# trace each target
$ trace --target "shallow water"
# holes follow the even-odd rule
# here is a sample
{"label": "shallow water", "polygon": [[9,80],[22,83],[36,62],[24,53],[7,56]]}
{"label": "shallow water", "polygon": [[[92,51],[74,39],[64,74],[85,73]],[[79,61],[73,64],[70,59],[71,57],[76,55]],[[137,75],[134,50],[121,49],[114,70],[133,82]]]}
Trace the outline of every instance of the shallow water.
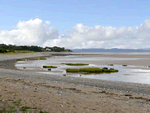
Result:
{"label": "shallow water", "polygon": [[[125,67],[121,65],[107,66],[109,65],[99,65],[91,63],[90,62],[89,66],[70,66],[60,63],[85,63],[85,61],[101,61],[110,60],[108,61],[116,60],[116,58],[108,57],[87,57],[87,58],[80,56],[54,56],[56,57],[47,58],[47,60],[43,60],[27,61],[18,61],[15,66],[19,69],[26,70],[35,70],[39,73],[64,76],[62,75],[66,74],[66,76],[69,76],[85,78],[98,79],[116,81],[130,82],[139,83],[150,84],[150,68],[149,68],[145,66],[139,66],[129,65],[126,67]],[[84,67],[98,67],[100,68],[105,67],[118,69],[119,71],[118,73],[114,73],[106,74],[107,73],[102,74],[98,74],[94,75],[95,74],[87,75],[70,73],[66,73],[66,71],[64,71],[68,68],[82,68]],[[59,67],[55,69],[51,69],[51,71],[48,71],[48,69],[42,69],[43,65],[51,65]],[[117,60],[140,60],[144,58],[142,58],[117,58]],[[23,67],[26,67],[26,69],[23,69]],[[134,69],[135,68],[137,69]]]}

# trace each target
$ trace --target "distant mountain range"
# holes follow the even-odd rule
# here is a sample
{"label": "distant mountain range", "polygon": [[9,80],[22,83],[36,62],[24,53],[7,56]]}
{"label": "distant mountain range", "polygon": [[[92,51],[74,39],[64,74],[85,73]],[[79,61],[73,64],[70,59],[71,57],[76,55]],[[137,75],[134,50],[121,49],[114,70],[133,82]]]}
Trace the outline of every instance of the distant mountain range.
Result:
{"label": "distant mountain range", "polygon": [[150,52],[150,51],[149,47],[148,49],[122,49],[114,48],[110,49],[98,48],[90,48],[88,49],[70,49],[74,52]]}

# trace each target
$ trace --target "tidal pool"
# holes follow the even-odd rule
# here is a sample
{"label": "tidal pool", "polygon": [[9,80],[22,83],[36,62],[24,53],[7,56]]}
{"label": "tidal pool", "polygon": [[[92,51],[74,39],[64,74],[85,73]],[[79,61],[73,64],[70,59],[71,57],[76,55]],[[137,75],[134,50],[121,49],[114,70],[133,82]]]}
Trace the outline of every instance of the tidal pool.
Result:
{"label": "tidal pool", "polygon": [[[76,56],[70,55],[72,56],[56,56],[49,58],[46,59],[48,60],[43,60],[25,61],[18,61],[15,65],[18,69],[25,70],[33,70],[37,72],[37,73],[46,74],[56,75],[63,76],[65,73],[66,77],[69,76],[85,78],[96,79],[108,80],[115,81],[132,82],[137,83],[150,84],[150,68],[147,66],[143,66],[127,65],[127,67],[120,65],[113,64],[115,65],[109,67],[108,62],[106,66],[106,64],[101,64],[101,61],[112,61],[116,60],[120,61],[125,60],[129,61],[132,60],[140,60],[144,58],[118,58],[100,57],[85,57],[78,55],[80,56]],[[114,73],[106,74],[108,73],[98,74],[94,75],[94,74],[87,75],[75,73],[66,73],[66,69],[69,68],[84,68],[86,67],[97,67],[101,68],[105,67],[112,68],[119,70],[119,72],[118,73]],[[89,65],[87,66],[71,66],[63,64],[60,63],[89,63]],[[47,71],[49,70],[42,67],[45,65],[50,65],[59,67],[54,69],[52,67],[51,71]],[[100,63],[94,63],[92,62],[93,60],[98,62]]]}

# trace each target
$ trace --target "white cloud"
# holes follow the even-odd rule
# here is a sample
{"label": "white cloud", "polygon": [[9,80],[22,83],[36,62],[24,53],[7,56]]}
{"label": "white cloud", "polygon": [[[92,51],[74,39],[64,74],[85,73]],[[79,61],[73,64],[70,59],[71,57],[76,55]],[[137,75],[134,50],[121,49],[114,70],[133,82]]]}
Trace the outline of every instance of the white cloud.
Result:
{"label": "white cloud", "polygon": [[[69,47],[74,48],[135,48],[133,49],[142,48],[150,48],[150,20],[145,20],[143,24],[142,24],[138,27],[127,27],[129,28],[123,27],[125,26],[119,28],[108,26],[100,26],[98,25],[93,27],[85,26],[82,24],[78,24],[71,30],[70,37],[65,39],[68,40],[64,45],[69,48]],[[71,44],[67,42],[69,42],[70,39],[72,42]]]}
{"label": "white cloud", "polygon": [[50,22],[48,21],[43,22],[43,21],[37,18],[37,19],[26,21],[19,21],[17,25],[16,24],[16,29],[10,31],[4,30],[0,30],[0,43],[12,44],[21,45],[29,45],[50,46],[59,46],[69,48],[150,48],[150,20],[146,20],[141,24],[137,27],[127,27],[129,28],[123,27],[125,26],[119,28],[115,27],[107,26],[102,26],[98,25],[91,27],[83,25],[82,23],[78,24],[70,30],[70,34],[63,35],[65,34],[59,35],[58,30],[53,27],[50,27]]}
{"label": "white cloud", "polygon": [[47,21],[45,23],[41,22],[43,21],[41,20],[37,18],[37,19],[32,20],[32,19],[28,21],[19,21],[17,25],[16,24],[16,29],[10,31],[6,31],[2,30],[0,32],[0,43],[10,44],[25,45],[43,45],[43,43],[47,41],[49,39],[53,39],[58,38],[58,30],[52,27],[47,28],[50,23],[51,22]]}

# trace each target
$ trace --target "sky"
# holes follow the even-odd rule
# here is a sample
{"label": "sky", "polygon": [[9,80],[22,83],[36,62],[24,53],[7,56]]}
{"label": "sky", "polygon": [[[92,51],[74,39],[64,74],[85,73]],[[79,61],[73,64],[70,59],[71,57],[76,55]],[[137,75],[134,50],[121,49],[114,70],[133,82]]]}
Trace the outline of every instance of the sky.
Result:
{"label": "sky", "polygon": [[0,43],[8,44],[23,45],[36,45],[44,47],[47,46],[58,46],[67,48],[71,49],[80,48],[103,48],[108,49],[112,48],[133,49],[150,48],[150,0],[0,0]]}

